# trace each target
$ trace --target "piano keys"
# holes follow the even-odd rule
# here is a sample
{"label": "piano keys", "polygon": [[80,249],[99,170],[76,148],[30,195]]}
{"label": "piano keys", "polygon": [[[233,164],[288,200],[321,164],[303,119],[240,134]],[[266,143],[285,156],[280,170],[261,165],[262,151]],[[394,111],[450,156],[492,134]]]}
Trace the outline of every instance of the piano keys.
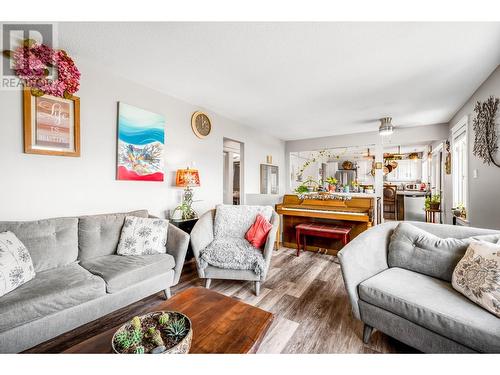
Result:
{"label": "piano keys", "polygon": [[[295,226],[302,223],[320,223],[338,225],[344,225],[352,227],[351,234],[351,240],[374,224],[374,198],[370,196],[355,196],[348,200],[307,198],[301,199],[296,195],[285,195],[281,204],[276,205],[276,212],[281,215],[282,243],[284,247],[296,248],[295,233]],[[317,238],[311,237],[308,241],[307,249],[315,251],[319,249],[326,250],[327,253],[334,254],[343,246],[339,241],[323,238]]]}

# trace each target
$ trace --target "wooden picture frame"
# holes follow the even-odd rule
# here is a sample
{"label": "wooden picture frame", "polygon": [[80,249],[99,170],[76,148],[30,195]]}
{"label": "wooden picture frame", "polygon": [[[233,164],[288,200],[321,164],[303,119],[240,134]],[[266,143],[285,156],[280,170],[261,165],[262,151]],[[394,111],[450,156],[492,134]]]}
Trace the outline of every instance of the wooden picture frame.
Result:
{"label": "wooden picture frame", "polygon": [[31,93],[31,89],[27,87],[23,92],[24,136],[24,152],[30,154],[65,156],[80,157],[80,98],[73,96],[66,98],[57,97],[49,95],[35,96]]}

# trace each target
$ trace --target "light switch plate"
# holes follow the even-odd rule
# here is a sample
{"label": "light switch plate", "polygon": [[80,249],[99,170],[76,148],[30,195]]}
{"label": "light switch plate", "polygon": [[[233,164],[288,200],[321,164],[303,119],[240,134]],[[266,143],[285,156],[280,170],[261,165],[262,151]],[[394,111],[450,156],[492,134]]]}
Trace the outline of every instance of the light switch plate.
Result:
{"label": "light switch plate", "polygon": [[478,169],[473,169],[473,178],[476,179],[478,178]]}

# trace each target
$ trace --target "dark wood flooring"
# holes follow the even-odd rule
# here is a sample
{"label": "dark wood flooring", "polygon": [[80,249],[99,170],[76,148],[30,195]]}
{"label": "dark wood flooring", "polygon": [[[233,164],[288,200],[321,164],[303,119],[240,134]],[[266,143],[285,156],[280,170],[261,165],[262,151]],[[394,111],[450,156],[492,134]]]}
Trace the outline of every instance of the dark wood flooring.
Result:
{"label": "dark wood flooring", "polygon": [[[274,313],[275,318],[257,353],[411,353],[416,351],[376,330],[369,344],[362,343],[362,323],[352,318],[348,299],[344,286],[339,265],[334,262],[334,257],[330,255],[308,252],[301,253],[300,257],[296,257],[295,250],[283,248],[275,252],[267,281],[262,284],[260,296],[255,296],[253,292],[253,284],[249,282],[220,280],[213,280],[211,289]],[[60,352],[98,332],[111,328],[145,311],[150,307],[163,301],[162,295],[158,294],[144,299],[114,313],[110,316],[90,323],[27,352]],[[202,281],[198,278],[194,261],[185,264],[180,283],[171,290],[174,294],[189,287],[202,285]]]}

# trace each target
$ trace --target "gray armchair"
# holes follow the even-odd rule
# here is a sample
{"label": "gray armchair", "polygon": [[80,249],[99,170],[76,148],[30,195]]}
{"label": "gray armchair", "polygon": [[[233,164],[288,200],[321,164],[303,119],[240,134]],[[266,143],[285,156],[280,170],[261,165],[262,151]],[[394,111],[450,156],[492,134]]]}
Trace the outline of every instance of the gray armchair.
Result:
{"label": "gray armchair", "polygon": [[201,216],[191,232],[191,245],[196,262],[199,277],[205,280],[205,287],[209,288],[212,279],[221,279],[238,280],[253,281],[255,288],[255,294],[259,296],[261,282],[265,281],[270,265],[279,222],[279,215],[273,210],[270,222],[273,226],[268,235],[263,252],[265,264],[264,272],[258,275],[252,270],[232,269],[219,268],[210,264],[204,268],[201,266],[200,257],[201,252],[214,240],[214,221],[216,209],[207,212]]}

